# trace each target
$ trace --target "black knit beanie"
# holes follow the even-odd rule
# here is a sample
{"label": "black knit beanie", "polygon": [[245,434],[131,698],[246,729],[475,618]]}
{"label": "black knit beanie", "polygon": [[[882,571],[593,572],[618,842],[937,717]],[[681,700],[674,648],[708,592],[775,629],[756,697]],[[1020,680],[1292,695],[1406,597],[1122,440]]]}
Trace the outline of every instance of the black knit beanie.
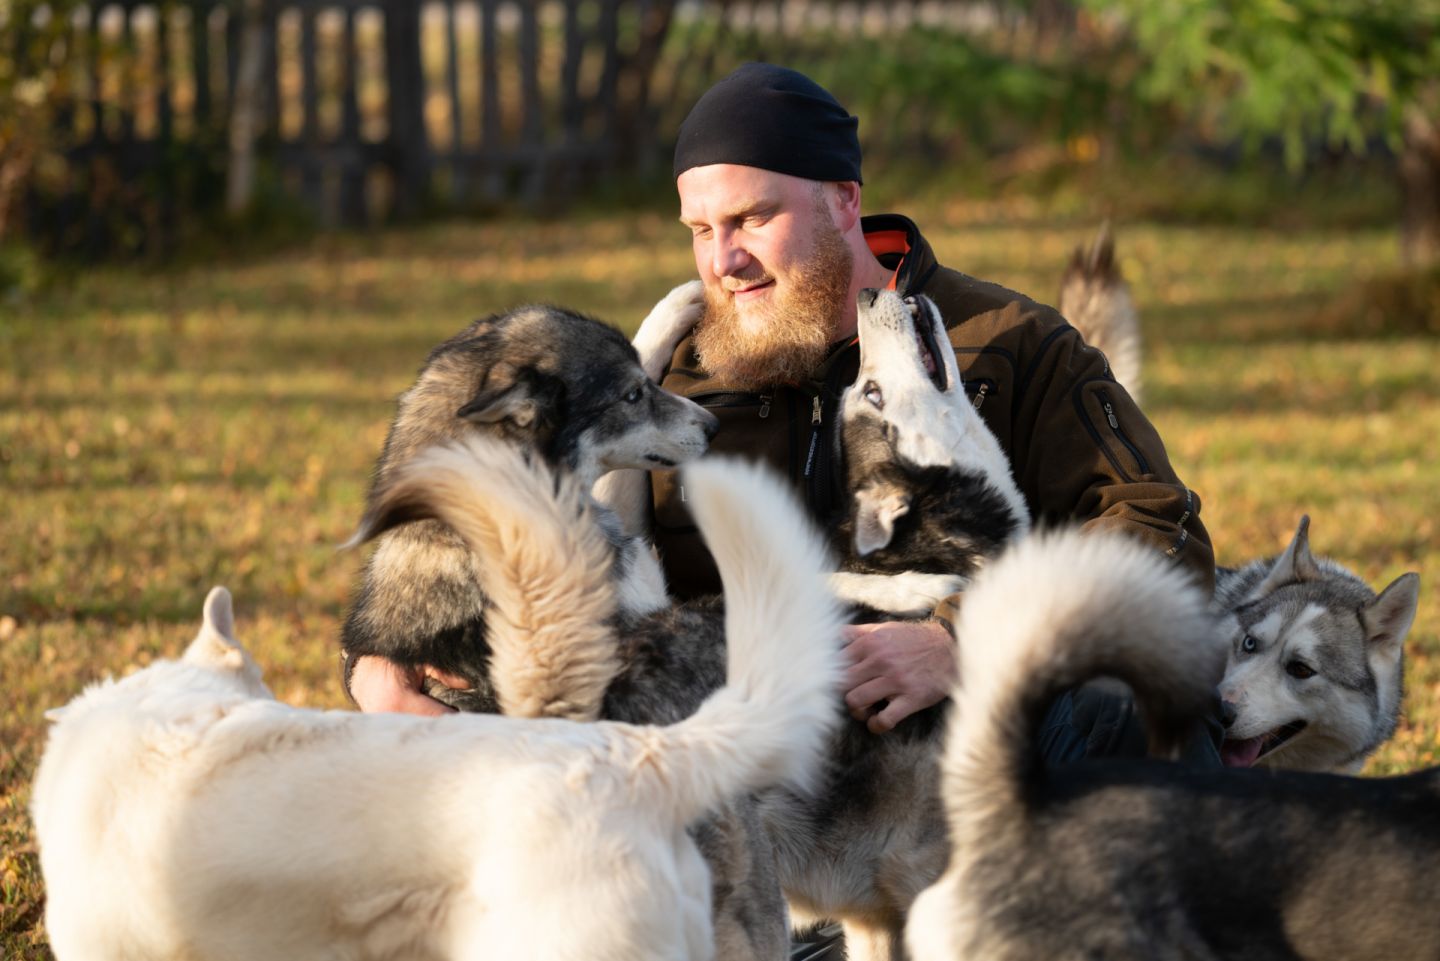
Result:
{"label": "black knit beanie", "polygon": [[674,156],[674,174],[677,178],[689,168],[721,163],[751,166],[817,181],[861,181],[861,157],[857,133],[858,119],[850,115],[829,92],[799,72],[770,64],[746,63],[715,84],[698,100],[680,128]]}

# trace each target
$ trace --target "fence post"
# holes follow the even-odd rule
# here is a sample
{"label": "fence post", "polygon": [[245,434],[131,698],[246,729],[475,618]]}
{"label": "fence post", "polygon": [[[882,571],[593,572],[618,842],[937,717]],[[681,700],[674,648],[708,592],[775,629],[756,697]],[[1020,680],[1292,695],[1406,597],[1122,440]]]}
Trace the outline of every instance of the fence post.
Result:
{"label": "fence post", "polygon": [[407,216],[419,212],[429,185],[429,154],[424,119],[424,80],[421,61],[420,5],[418,0],[387,0],[384,6],[389,121],[388,127],[395,184],[395,207],[398,215]]}

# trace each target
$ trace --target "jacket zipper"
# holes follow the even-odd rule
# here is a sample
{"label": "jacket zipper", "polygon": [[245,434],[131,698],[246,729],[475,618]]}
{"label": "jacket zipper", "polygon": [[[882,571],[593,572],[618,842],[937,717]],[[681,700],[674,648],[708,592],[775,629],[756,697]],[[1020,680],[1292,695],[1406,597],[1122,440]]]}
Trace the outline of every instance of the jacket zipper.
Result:
{"label": "jacket zipper", "polygon": [[1108,424],[1117,439],[1131,454],[1135,459],[1141,473],[1146,474],[1150,472],[1147,462],[1140,452],[1129,439],[1121,427],[1107,392],[1097,391],[1097,395],[1102,404]]}
{"label": "jacket zipper", "polygon": [[812,478],[815,466],[816,455],[822,433],[821,429],[822,423],[821,396],[817,393],[812,399],[811,434],[804,469],[804,477],[808,479]]}
{"label": "jacket zipper", "polygon": [[963,381],[964,388],[971,398],[973,408],[977,411],[981,409],[994,385],[993,381],[989,379],[978,379]]}

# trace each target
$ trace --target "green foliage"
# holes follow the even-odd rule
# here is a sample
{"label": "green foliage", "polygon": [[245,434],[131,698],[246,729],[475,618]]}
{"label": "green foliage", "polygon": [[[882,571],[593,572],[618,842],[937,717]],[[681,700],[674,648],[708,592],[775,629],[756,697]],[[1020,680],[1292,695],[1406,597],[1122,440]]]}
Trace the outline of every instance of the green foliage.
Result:
{"label": "green foliage", "polygon": [[1134,93],[1145,102],[1172,106],[1220,137],[1281,138],[1290,165],[1301,166],[1308,144],[1320,143],[1362,153],[1370,136],[1381,135],[1398,145],[1403,109],[1440,77],[1440,2],[1423,0],[1081,0],[1101,22],[1119,29],[1138,57]]}

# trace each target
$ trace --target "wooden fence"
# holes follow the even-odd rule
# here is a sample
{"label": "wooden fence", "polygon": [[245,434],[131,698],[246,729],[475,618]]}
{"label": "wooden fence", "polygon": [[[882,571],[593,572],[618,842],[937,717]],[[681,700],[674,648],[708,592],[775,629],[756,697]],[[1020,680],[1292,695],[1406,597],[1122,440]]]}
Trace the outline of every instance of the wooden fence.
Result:
{"label": "wooden fence", "polygon": [[[166,237],[178,210],[217,205],[235,146],[231,123],[237,95],[254,90],[256,179],[261,198],[295,198],[325,223],[362,223],[436,207],[462,209],[515,198],[534,204],[554,202],[619,169],[645,172],[666,161],[658,129],[671,133],[690,103],[735,57],[734,35],[752,38],[743,55],[759,59],[783,55],[788,43],[813,29],[880,31],[980,7],[927,0],[879,2],[681,0],[70,0],[63,39],[49,54],[63,66],[68,99],[59,119],[69,142],[69,179],[33,210],[43,229],[85,235],[100,245],[116,210],[141,209],[124,228]],[[258,54],[257,85],[246,86],[241,62]],[[246,25],[260,44],[246,47]],[[677,23],[685,41],[676,48]]]}

